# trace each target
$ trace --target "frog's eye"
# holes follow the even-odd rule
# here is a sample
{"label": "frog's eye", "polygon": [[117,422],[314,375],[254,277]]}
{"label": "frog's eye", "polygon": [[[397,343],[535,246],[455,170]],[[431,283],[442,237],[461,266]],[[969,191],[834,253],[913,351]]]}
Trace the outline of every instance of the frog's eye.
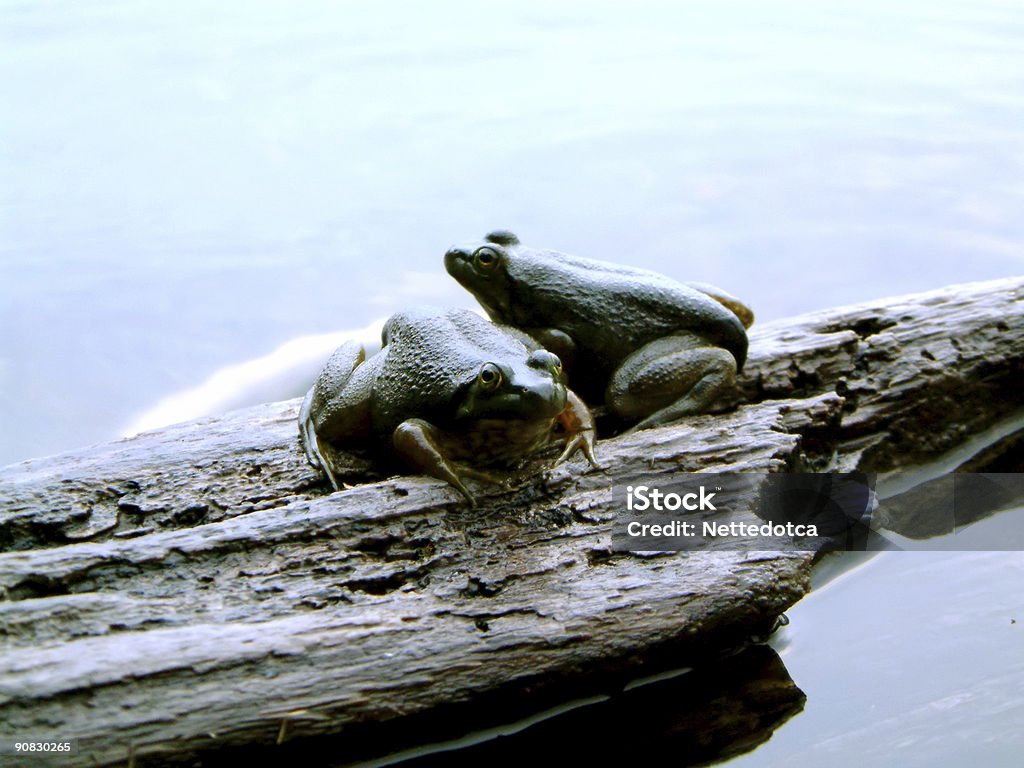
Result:
{"label": "frog's eye", "polygon": [[493,248],[484,247],[477,250],[474,255],[475,262],[478,267],[487,270],[492,269],[499,263],[499,254]]}
{"label": "frog's eye", "polygon": [[485,363],[482,367],[478,375],[478,381],[483,388],[489,390],[497,388],[501,384],[502,376],[500,369],[494,363]]}
{"label": "frog's eye", "polygon": [[556,377],[561,375],[563,371],[563,367],[560,358],[556,355],[544,349],[538,349],[531,353],[528,360],[528,364],[532,367],[541,370],[551,371]]}

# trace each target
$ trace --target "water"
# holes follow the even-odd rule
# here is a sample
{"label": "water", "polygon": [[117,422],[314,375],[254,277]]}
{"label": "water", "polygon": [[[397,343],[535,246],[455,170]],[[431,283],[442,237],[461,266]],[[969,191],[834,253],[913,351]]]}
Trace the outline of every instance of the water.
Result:
{"label": "water", "polygon": [[[412,302],[473,306],[469,296],[444,274],[440,258],[449,245],[507,226],[527,243],[657,269],[680,279],[714,282],[750,302],[761,320],[860,300],[1024,272],[1024,9],[1012,1],[821,4],[810,0],[673,2],[360,3],[6,2],[0,11],[0,464],[105,440],[136,428],[300,393],[337,340]],[[892,579],[973,610],[1008,589],[1015,556],[887,555],[847,580],[867,590],[854,609],[837,585],[814,599],[833,608],[836,631],[859,625]],[[890,665],[910,665],[901,685],[923,686],[931,668],[959,666],[974,638],[940,636],[896,616]],[[922,728],[946,732],[964,709],[937,705],[920,709]],[[1019,686],[1021,674],[1000,646],[985,650]],[[890,692],[860,689],[856,707],[883,706]],[[865,682],[848,664],[822,687]],[[885,730],[871,733],[880,750],[903,737]],[[863,645],[867,668],[882,673],[876,647]],[[987,734],[996,739],[1016,710],[1004,710]],[[800,722],[815,725],[813,694]],[[793,636],[816,631],[795,621]]]}
{"label": "water", "polygon": [[[681,279],[714,281],[747,300],[763,319],[859,300],[1024,271],[1024,119],[1024,12],[1013,2],[822,5],[811,2],[521,2],[484,7],[471,2],[366,4],[357,2],[133,3],[5,2],[0,5],[0,90],[3,100],[0,206],[0,464],[115,437],[160,399],[200,385],[222,367],[260,356],[299,336],[356,328],[414,301],[469,306],[472,300],[443,273],[440,257],[448,246],[500,226],[513,228],[528,243],[659,269]],[[306,372],[284,392],[301,391]]]}
{"label": "water", "polygon": [[1018,766],[1024,753],[1024,703],[1019,694],[1024,675],[1024,560],[1019,553],[939,552],[885,552],[810,595],[790,612],[791,624],[772,641],[797,685],[808,695],[805,713],[792,719],[757,751],[729,763],[730,768],[755,768],[786,765],[878,766]]}

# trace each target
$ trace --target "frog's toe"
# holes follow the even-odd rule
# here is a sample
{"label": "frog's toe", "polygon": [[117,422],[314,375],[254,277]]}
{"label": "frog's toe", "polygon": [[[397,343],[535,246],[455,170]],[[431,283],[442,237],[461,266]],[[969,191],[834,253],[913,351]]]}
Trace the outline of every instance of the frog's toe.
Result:
{"label": "frog's toe", "polygon": [[476,508],[478,505],[476,498],[474,496],[462,482],[452,483],[452,484],[463,496],[467,501],[471,508]]}
{"label": "frog's toe", "polygon": [[334,491],[351,488],[351,486],[337,480],[337,473],[329,451],[325,450],[314,433],[313,438],[314,446],[314,451],[317,461],[311,463],[323,470]]}
{"label": "frog's toe", "polygon": [[323,451],[311,417],[311,405],[314,394],[312,388],[307,394],[300,409],[299,418],[299,431],[300,441],[308,462],[315,468],[324,471],[335,492],[340,489],[330,459]]}
{"label": "frog's toe", "polygon": [[596,428],[593,416],[588,407],[572,390],[568,390],[566,407],[558,418],[558,426],[566,437],[566,447],[554,464],[556,466],[566,461],[578,450],[582,450],[589,463],[594,467],[600,469],[604,468],[597,460],[595,456],[594,447]]}
{"label": "frog's toe", "polygon": [[574,455],[577,450],[581,450],[587,460],[593,468],[601,470],[607,468],[597,460],[594,449],[594,439],[593,432],[589,430],[572,436],[567,442],[565,449],[554,463],[554,467],[568,460]]}

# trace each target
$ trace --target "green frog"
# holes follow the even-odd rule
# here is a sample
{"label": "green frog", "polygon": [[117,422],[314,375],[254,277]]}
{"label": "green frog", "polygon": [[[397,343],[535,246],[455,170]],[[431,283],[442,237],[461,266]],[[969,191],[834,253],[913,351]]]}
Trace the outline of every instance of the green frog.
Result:
{"label": "green frog", "polygon": [[524,246],[513,233],[498,230],[487,235],[481,244],[450,249],[445,256],[446,270],[473,294],[494,321],[519,328],[566,361],[572,387],[590,403],[603,402],[613,415],[639,429],[661,425],[691,414],[706,412],[719,397],[733,388],[737,372],[742,370],[748,347],[746,329],[753,323],[753,313],[740,301],[711,285],[681,283],[655,272]]}
{"label": "green frog", "polygon": [[501,479],[480,467],[510,467],[557,443],[566,445],[556,465],[581,450],[592,465],[598,467],[594,454],[594,423],[588,408],[566,385],[560,359],[517,330],[499,327],[467,310],[422,308],[395,314],[384,325],[381,350],[367,360],[364,349],[353,341],[334,352],[305,398],[299,413],[300,435],[309,463],[324,470],[334,489],[339,489],[337,474],[324,443],[341,447],[369,445],[380,453],[396,457],[412,468],[452,484],[474,505],[475,501],[462,479],[467,476],[499,483]]}

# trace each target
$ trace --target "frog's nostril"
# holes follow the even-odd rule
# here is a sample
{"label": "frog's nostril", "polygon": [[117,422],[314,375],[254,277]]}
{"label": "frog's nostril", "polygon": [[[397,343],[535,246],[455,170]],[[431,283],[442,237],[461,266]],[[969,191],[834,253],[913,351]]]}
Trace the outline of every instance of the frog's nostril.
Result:
{"label": "frog's nostril", "polygon": [[446,253],[444,259],[445,265],[450,268],[453,264],[457,263],[465,259],[468,255],[466,251],[456,247],[451,247]]}

